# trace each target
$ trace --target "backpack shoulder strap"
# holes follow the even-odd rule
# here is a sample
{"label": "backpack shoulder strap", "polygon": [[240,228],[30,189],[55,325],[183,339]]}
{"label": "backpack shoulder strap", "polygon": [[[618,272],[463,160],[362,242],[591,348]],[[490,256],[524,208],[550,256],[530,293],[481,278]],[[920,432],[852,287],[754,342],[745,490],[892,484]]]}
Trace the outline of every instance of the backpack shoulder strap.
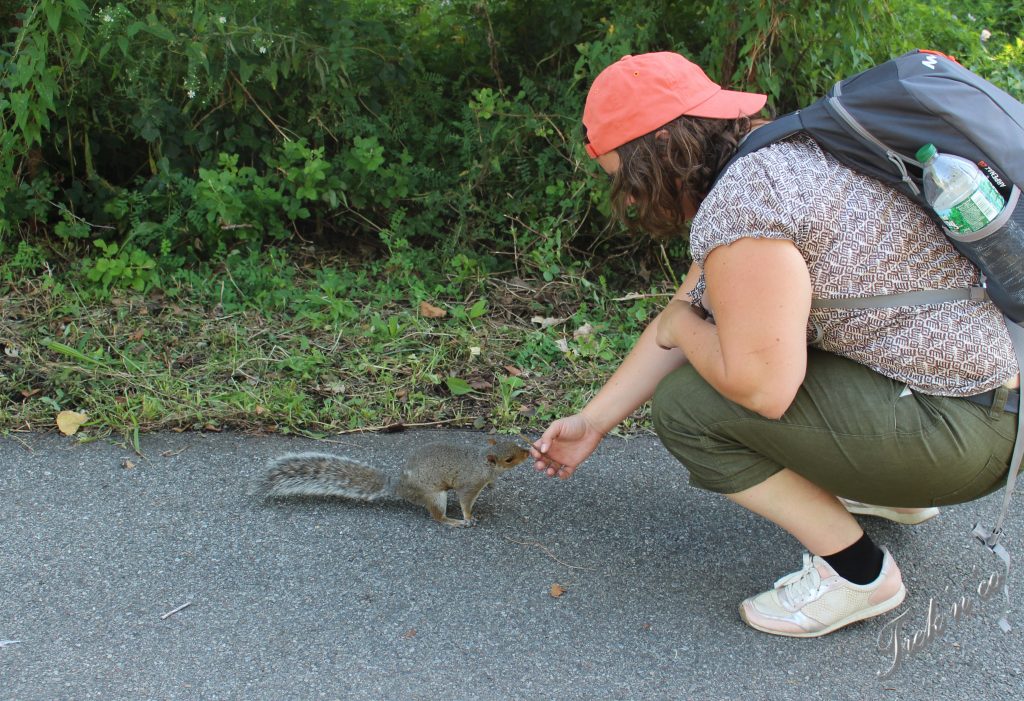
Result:
{"label": "backpack shoulder strap", "polygon": [[798,111],[782,116],[748,133],[739,146],[736,152],[719,173],[716,180],[720,179],[732,164],[740,158],[762,148],[794,134],[804,129]]}
{"label": "backpack shoulder strap", "polygon": [[[980,526],[976,526],[975,534],[988,546],[992,548],[997,545],[1002,531],[1003,523],[1008,511],[1024,455],[1024,411],[1018,410],[1018,431],[1009,465],[1007,484],[1002,505],[994,526],[990,530]],[[1009,318],[1004,316],[1006,325],[1018,363],[1019,367],[1024,369],[1024,329]]]}

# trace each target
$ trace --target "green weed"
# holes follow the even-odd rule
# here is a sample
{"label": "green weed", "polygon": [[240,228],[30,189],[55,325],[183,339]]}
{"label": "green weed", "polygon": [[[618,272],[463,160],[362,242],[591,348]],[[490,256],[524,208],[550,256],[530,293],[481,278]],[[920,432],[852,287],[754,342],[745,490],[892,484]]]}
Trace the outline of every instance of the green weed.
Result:
{"label": "green weed", "polygon": [[[318,435],[399,425],[466,425],[505,431],[539,430],[554,415],[579,409],[631,345],[640,326],[634,307],[615,302],[604,283],[559,287],[554,297],[544,281],[508,280],[478,271],[455,276],[429,288],[431,303],[453,311],[442,318],[423,318],[409,290],[383,265],[374,270],[336,258],[316,257],[304,251],[276,249],[259,256],[254,253],[230,255],[222,267],[179,271],[170,278],[176,293],[112,289],[107,297],[84,299],[73,293],[86,274],[69,270],[57,284],[35,265],[32,251],[0,264],[0,280],[18,279],[0,290],[6,296],[5,316],[0,323],[0,430],[52,426],[58,412],[70,409],[89,414],[85,435],[117,434],[126,437],[155,429],[258,430]],[[567,319],[565,325],[540,329],[527,320],[538,305]],[[572,332],[587,323],[593,331],[574,339]],[[469,270],[464,259],[444,269]],[[483,287],[489,296],[472,298]]]}

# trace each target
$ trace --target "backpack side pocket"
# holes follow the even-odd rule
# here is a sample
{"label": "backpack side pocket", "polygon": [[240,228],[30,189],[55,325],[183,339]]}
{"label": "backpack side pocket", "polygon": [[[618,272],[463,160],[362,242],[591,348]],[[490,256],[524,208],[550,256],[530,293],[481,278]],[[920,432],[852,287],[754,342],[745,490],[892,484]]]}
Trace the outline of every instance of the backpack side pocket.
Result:
{"label": "backpack side pocket", "polygon": [[985,276],[989,295],[995,304],[1016,322],[1024,320],[1024,204],[1021,200],[1021,191],[1015,185],[1011,191],[1009,199],[997,218],[979,231],[964,235],[945,231],[948,237],[960,251],[977,265]]}

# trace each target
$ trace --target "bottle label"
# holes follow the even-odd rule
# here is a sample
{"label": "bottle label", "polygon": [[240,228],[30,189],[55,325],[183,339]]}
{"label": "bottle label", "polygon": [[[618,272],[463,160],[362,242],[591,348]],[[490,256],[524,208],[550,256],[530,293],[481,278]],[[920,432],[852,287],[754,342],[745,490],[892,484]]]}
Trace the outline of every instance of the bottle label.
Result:
{"label": "bottle label", "polygon": [[982,178],[979,182],[979,186],[973,193],[950,208],[945,210],[936,210],[948,229],[953,233],[967,234],[975,232],[983,228],[998,216],[1005,203],[1003,198],[987,178]]}

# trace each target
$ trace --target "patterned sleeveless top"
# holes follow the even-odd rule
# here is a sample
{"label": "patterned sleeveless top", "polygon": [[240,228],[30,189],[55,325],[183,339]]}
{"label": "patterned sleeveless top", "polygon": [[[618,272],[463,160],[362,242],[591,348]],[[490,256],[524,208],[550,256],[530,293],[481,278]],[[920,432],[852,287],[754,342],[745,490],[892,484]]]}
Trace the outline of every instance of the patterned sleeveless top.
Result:
{"label": "patterned sleeveless top", "polygon": [[[692,222],[690,237],[691,257],[702,267],[712,249],[745,237],[792,240],[808,265],[814,298],[851,297],[934,289],[961,288],[979,283],[978,269],[954,249],[938,226],[908,197],[876,180],[845,167],[805,135],[798,135],[738,159],[704,200]],[[967,396],[996,388],[1017,374],[1016,360],[1000,312],[991,302],[965,300],[939,304],[876,309],[811,309],[808,327],[808,342],[813,346],[851,359],[926,395]],[[707,289],[702,275],[692,296],[699,303]]]}

